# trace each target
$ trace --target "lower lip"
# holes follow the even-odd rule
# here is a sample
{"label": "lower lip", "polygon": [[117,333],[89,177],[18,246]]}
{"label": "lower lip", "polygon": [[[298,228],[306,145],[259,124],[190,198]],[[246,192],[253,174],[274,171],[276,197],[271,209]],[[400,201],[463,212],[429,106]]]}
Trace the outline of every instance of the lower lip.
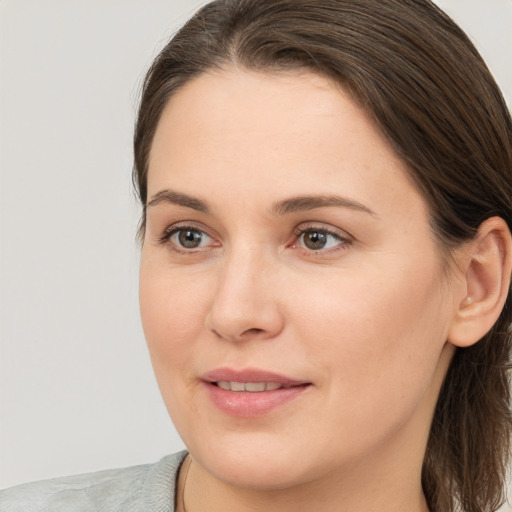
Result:
{"label": "lower lip", "polygon": [[247,418],[262,417],[274,409],[287,403],[301,396],[310,386],[306,384],[269,391],[255,392],[237,392],[225,390],[212,383],[204,382],[210,398],[216,407],[226,414],[232,416]]}

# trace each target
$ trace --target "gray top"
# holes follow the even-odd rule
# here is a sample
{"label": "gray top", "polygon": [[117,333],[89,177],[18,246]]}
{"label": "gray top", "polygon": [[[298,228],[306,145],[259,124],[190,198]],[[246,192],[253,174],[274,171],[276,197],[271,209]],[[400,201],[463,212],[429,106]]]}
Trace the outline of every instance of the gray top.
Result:
{"label": "gray top", "polygon": [[58,478],[20,485],[0,491],[0,512],[175,512],[175,493],[178,471],[188,452],[183,451],[163,458],[158,463],[119,469],[108,470],[87,474]]}

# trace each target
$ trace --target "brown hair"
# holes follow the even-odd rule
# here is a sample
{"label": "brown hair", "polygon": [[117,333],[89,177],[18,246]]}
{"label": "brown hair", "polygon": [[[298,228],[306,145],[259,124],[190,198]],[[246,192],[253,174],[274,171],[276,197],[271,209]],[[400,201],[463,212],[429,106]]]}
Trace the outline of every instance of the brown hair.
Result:
{"label": "brown hair", "polygon": [[[512,122],[500,92],[482,59],[463,31],[429,0],[216,0],[202,8],[174,37],[156,58],[145,79],[134,139],[135,157],[134,180],[143,208],[141,228],[144,232],[149,151],[160,116],[169,97],[193,78],[209,70],[230,66],[265,71],[307,68],[332,78],[343,85],[372,116],[386,138],[408,166],[412,178],[429,204],[432,228],[444,253],[449,256],[450,249],[473,237],[482,221],[492,216],[500,216],[512,227]],[[422,484],[431,512],[451,512],[460,508],[467,512],[494,512],[503,501],[512,427],[509,378],[511,351],[512,296],[510,292],[500,317],[490,332],[474,346],[456,351],[438,400],[423,466]]]}

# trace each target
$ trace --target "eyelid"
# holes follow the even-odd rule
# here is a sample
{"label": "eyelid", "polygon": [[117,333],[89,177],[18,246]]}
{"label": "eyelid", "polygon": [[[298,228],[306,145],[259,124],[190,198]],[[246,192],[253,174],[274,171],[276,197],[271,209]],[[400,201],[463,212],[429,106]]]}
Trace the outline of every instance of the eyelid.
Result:
{"label": "eyelid", "polygon": [[[200,223],[193,221],[180,221],[170,225],[166,227],[161,235],[157,235],[157,242],[163,245],[172,243],[169,241],[173,235],[180,231],[189,229],[187,230],[195,231],[207,236],[212,240],[215,241],[216,237],[208,232],[208,230],[202,227]],[[175,250],[179,250],[177,252],[192,253],[195,251],[202,250],[204,251],[207,248],[190,249],[182,248],[181,252],[176,245],[177,244],[172,244]]]}
{"label": "eyelid", "polygon": [[[310,221],[299,224],[293,231],[293,241],[286,244],[287,247],[298,249],[313,255],[323,255],[345,249],[355,241],[354,237],[346,231],[331,225],[327,225],[321,222]],[[201,222],[185,220],[173,223],[167,226],[161,235],[157,235],[156,241],[160,244],[170,246],[173,251],[185,254],[192,254],[200,252],[205,252],[211,249],[222,245],[218,240],[218,236],[211,234],[209,229],[204,227]],[[311,231],[316,231],[324,233],[331,236],[340,242],[334,247],[326,248],[322,248],[315,250],[297,246],[298,239],[303,235]],[[204,235],[213,241],[206,246],[188,249],[177,244],[170,239],[178,232],[184,230],[188,230],[195,231]]]}
{"label": "eyelid", "polygon": [[[305,251],[309,254],[318,255],[330,253],[345,249],[355,241],[354,237],[344,230],[339,229],[332,226],[317,222],[308,222],[299,225],[294,230],[294,240],[290,247]],[[328,234],[338,240],[340,242],[335,247],[324,249],[313,250],[306,247],[298,247],[297,243],[301,236],[312,231],[316,231]]]}
{"label": "eyelid", "polygon": [[338,238],[342,240],[351,241],[355,240],[351,234],[344,230],[335,227],[331,225],[327,225],[321,222],[310,221],[303,223],[299,224],[294,230],[294,235],[298,236],[308,231],[316,230],[320,231],[325,232]]}

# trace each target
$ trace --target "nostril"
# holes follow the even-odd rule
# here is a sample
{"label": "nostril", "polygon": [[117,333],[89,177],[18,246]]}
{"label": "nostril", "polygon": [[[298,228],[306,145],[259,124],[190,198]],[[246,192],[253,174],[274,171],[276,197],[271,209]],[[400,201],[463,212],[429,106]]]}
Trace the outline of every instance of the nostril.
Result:
{"label": "nostril", "polygon": [[263,329],[257,328],[252,328],[247,330],[242,333],[242,336],[246,336],[255,335],[260,333],[263,332]]}
{"label": "nostril", "polygon": [[262,337],[265,333],[265,329],[257,328],[251,328],[239,333],[223,333],[223,331],[215,329],[210,329],[218,338],[223,339],[227,339],[237,341],[249,340],[253,338],[258,338]]}

